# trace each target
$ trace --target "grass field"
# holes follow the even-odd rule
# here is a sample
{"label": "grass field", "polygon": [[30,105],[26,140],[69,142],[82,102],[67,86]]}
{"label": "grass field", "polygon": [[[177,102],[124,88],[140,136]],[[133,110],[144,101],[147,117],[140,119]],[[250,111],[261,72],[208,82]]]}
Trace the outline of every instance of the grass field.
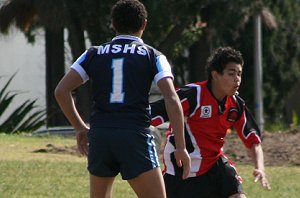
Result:
{"label": "grass field", "polygon": [[[0,134],[0,198],[42,198],[47,197],[51,198],[55,197],[64,198],[85,198],[89,197],[88,173],[86,170],[86,158],[66,154],[34,153],[33,151],[38,149],[45,148],[48,143],[58,147],[71,146],[75,145],[75,138],[51,137],[36,137],[20,135],[6,135]],[[266,171],[272,186],[272,191],[266,191],[261,188],[258,183],[253,183],[252,170],[252,166],[237,165],[240,174],[244,179],[244,188],[248,198],[280,198],[284,197],[293,198],[300,198],[300,167],[266,167]],[[128,184],[117,176],[114,186],[113,198],[132,198],[136,197]]]}

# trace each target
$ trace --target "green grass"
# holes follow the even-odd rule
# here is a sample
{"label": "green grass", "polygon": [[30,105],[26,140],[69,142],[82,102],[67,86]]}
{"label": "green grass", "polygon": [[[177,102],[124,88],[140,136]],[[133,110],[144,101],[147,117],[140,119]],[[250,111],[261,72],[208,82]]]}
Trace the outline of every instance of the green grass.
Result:
{"label": "green grass", "polygon": [[[89,177],[86,168],[86,158],[73,155],[64,154],[34,153],[34,150],[46,148],[46,144],[51,144],[57,147],[74,146],[76,143],[74,138],[50,137],[39,137],[24,135],[10,135],[0,134],[0,198],[42,198],[47,197],[51,198],[55,197],[64,198],[82,198],[89,197]],[[117,177],[113,188],[114,197],[127,198],[136,197],[127,182],[120,179],[120,177]]]}
{"label": "green grass", "polygon": [[264,190],[260,185],[260,183],[254,183],[254,179],[252,175],[253,166],[245,166],[237,165],[238,170],[240,175],[244,178],[243,188],[247,195],[247,198],[288,198],[299,198],[300,192],[300,166],[294,167],[266,167],[266,171],[268,179],[271,184],[272,190],[270,191]]}
{"label": "green grass", "polygon": [[[59,147],[70,146],[75,146],[75,138],[49,137],[36,137],[20,135],[0,135],[0,197],[7,198],[42,198],[47,197],[51,198],[55,197],[64,198],[84,198],[89,197],[89,180],[88,173],[86,169],[86,158],[65,154],[36,153],[32,152],[37,149],[45,148],[48,143]],[[247,198],[280,198],[284,197],[295,198],[299,197],[300,193],[300,167],[266,167],[266,171],[272,186],[272,191],[266,191],[261,188],[259,183],[254,183],[252,174],[253,166],[237,165],[240,174],[244,179],[244,190],[247,194]],[[119,177],[116,178],[114,185],[113,197],[120,198],[132,198],[136,197],[128,184]]]}

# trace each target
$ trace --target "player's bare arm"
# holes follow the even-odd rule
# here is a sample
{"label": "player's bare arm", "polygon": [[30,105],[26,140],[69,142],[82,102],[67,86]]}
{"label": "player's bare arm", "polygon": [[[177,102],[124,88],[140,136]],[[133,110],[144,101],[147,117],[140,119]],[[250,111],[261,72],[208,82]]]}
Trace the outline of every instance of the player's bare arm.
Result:
{"label": "player's bare arm", "polygon": [[262,187],[268,190],[271,190],[271,187],[268,181],[265,173],[264,162],[263,152],[261,144],[253,144],[253,145],[250,150],[250,151],[255,168],[253,172],[253,176],[255,177],[255,182],[260,181],[262,185]]}
{"label": "player's bare arm", "polygon": [[75,106],[74,101],[72,97],[72,91],[78,87],[83,83],[82,79],[78,73],[72,69],[62,78],[62,79],[57,86],[55,90],[55,96],[58,103],[63,112],[67,118],[68,120],[74,128],[76,132],[77,144],[79,152],[84,155],[87,155],[88,150],[87,149],[88,141],[87,137],[87,133],[89,129],[80,116]]}
{"label": "player's bare arm", "polygon": [[186,149],[185,141],[184,136],[184,129],[183,112],[180,101],[173,85],[173,81],[169,78],[162,78],[157,84],[161,91],[165,101],[165,104],[169,119],[170,120],[175,138],[176,149],[175,152],[175,156],[177,163],[178,166],[181,167],[183,166],[183,173],[182,178],[184,179],[188,177],[190,170],[191,163],[190,158]]}

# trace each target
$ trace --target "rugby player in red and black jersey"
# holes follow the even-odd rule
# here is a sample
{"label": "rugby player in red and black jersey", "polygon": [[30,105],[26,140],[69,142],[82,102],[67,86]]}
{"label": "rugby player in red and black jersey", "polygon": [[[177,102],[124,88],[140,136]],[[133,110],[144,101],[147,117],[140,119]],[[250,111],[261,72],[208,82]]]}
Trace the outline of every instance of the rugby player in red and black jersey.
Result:
{"label": "rugby player in red and black jersey", "polygon": [[[230,162],[223,152],[224,139],[229,128],[234,127],[245,146],[249,149],[253,159],[255,168],[253,173],[256,181],[260,180],[263,187],[270,190],[270,186],[266,177],[264,166],[263,151],[261,145],[261,133],[255,121],[247,109],[244,102],[237,94],[241,83],[242,71],[244,61],[240,52],[229,47],[220,47],[214,51],[207,63],[208,80],[206,81],[188,84],[178,89],[177,93],[181,101],[185,118],[185,131],[186,147],[191,158],[191,167],[188,180],[181,180],[182,168],[177,166],[174,156],[174,151],[176,148],[171,126],[167,138],[163,158],[165,167],[164,172],[164,177],[168,198],[193,198],[199,197],[203,198],[220,197],[245,197],[242,187],[242,179],[238,174],[232,162]],[[169,120],[164,105],[164,100],[151,103],[152,125],[156,126]]]}

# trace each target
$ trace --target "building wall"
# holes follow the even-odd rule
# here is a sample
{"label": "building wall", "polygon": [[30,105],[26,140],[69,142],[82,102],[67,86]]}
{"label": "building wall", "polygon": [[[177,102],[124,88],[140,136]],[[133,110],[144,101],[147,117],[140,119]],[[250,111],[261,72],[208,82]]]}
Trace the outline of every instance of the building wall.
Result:
{"label": "building wall", "polygon": [[4,115],[0,117],[0,123],[18,106],[22,103],[28,99],[37,99],[37,105],[41,108],[46,108],[45,89],[45,56],[44,37],[44,33],[41,29],[36,37],[36,41],[33,46],[33,44],[29,44],[26,39],[22,32],[14,29],[7,35],[0,35],[0,77],[1,75],[0,84],[0,90],[3,88],[4,84],[8,80],[10,76],[17,72],[15,77],[8,88],[10,91],[14,91],[23,92],[23,93],[15,98],[14,101],[8,110]]}

